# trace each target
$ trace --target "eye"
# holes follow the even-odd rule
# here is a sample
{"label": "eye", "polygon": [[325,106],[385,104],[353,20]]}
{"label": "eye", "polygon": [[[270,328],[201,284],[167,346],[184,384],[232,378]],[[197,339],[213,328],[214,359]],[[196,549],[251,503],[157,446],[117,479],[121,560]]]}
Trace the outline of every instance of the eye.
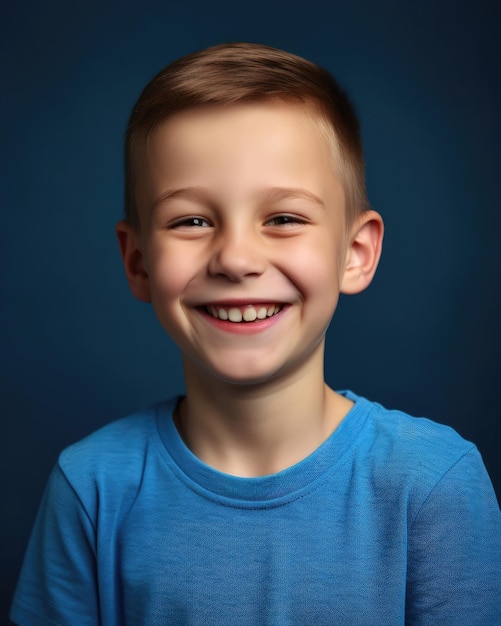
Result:
{"label": "eye", "polygon": [[204,228],[211,227],[211,224],[205,219],[201,217],[197,216],[188,216],[190,217],[181,218],[176,220],[169,225],[169,228]]}
{"label": "eye", "polygon": [[269,219],[266,223],[266,225],[274,226],[289,227],[305,224],[305,221],[297,216],[292,215],[288,214],[279,214]]}

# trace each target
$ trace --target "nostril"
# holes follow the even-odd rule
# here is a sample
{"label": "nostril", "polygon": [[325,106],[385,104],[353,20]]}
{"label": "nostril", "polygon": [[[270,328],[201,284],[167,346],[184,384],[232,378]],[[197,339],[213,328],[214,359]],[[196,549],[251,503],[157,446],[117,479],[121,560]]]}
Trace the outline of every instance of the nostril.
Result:
{"label": "nostril", "polygon": [[264,257],[256,251],[244,246],[231,246],[218,250],[211,258],[208,269],[210,274],[214,276],[223,277],[233,281],[238,281],[245,277],[258,276],[263,273],[266,265]]}

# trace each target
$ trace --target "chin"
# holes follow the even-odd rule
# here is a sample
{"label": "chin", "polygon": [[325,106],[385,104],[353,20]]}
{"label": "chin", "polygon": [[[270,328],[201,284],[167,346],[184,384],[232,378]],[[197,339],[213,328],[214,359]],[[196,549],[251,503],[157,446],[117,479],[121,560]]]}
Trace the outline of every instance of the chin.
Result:
{"label": "chin", "polygon": [[267,373],[247,372],[237,373],[233,372],[229,373],[225,372],[218,372],[214,375],[222,382],[237,387],[239,386],[246,387],[265,384],[272,381],[276,378],[276,373],[275,375]]}
{"label": "chin", "polygon": [[266,369],[262,367],[255,368],[249,367],[219,367],[212,365],[204,368],[213,378],[230,385],[239,386],[248,386],[265,384],[274,380],[280,375],[280,368],[274,368]]}

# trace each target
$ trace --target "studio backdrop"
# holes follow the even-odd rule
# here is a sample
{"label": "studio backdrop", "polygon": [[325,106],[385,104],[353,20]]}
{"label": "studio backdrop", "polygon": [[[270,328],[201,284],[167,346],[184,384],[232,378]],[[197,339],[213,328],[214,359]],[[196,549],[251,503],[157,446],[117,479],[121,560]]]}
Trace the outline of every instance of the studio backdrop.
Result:
{"label": "studio backdrop", "polygon": [[77,2],[20,0],[2,11],[1,185],[2,367],[1,423],[3,494],[1,576],[1,614],[5,616],[28,537],[48,474],[62,448],[108,422],[183,390],[181,364],[175,347],[160,328],[149,306],[135,301],[128,291],[113,230],[123,211],[122,143],[127,119],[143,85],[164,66],[183,54],[220,42],[249,41],[279,47],[313,60],[333,73],[352,95],[361,119],[366,158],[369,199],[386,223],[383,257],[375,280],[365,294],[342,298],[328,334],[326,376],[332,387],[351,389],[383,404],[447,424],[478,445],[499,495],[501,488],[499,382],[500,329],[500,121],[500,16],[494,2],[331,1],[238,3],[226,1]]}

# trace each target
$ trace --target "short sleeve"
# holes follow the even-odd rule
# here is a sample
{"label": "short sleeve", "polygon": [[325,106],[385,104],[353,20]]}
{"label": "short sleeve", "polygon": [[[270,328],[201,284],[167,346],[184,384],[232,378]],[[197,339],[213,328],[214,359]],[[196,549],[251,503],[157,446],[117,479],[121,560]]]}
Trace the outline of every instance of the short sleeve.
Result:
{"label": "short sleeve", "polygon": [[13,622],[21,626],[82,626],[99,624],[96,566],[96,535],[94,527],[77,495],[58,465],[52,473],[45,491],[28,546],[12,606],[10,617]]}
{"label": "short sleeve", "polygon": [[429,625],[452,626],[456,625],[481,626],[501,624],[501,515],[493,488],[478,451],[473,447],[446,472],[429,494],[410,528],[406,606],[406,625]]}

